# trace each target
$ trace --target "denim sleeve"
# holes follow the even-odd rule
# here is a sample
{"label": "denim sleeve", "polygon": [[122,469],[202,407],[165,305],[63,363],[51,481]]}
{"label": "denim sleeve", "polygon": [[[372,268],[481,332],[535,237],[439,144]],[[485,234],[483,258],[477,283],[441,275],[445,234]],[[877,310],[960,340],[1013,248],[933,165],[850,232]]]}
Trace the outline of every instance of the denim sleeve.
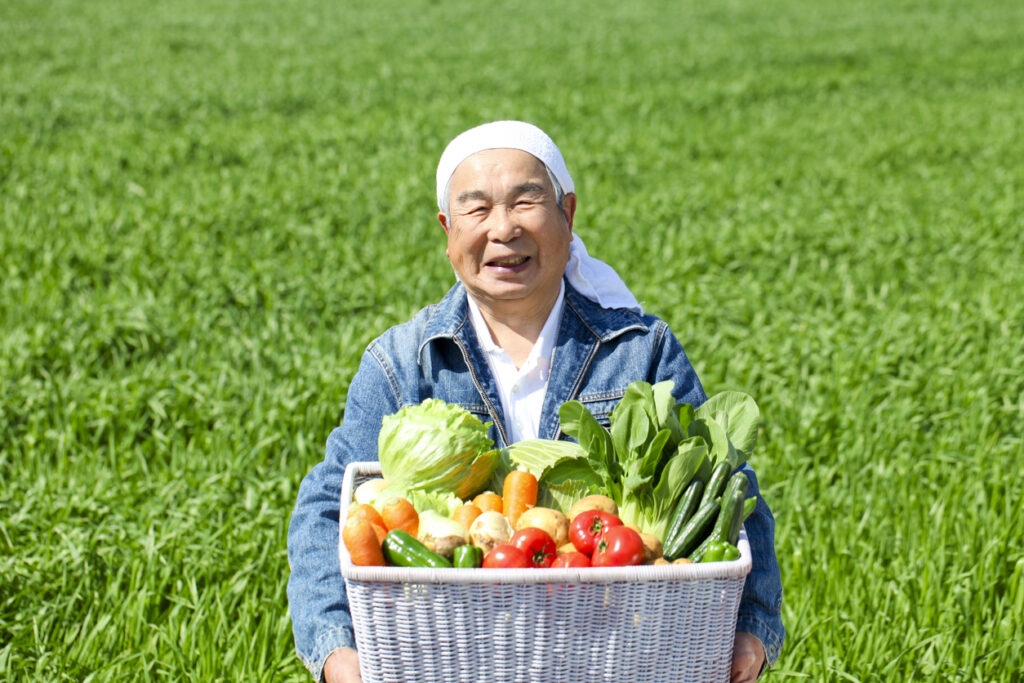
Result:
{"label": "denim sleeve", "polygon": [[398,409],[387,375],[375,356],[368,351],[364,356],[347,394],[343,424],[328,436],[325,459],[315,466],[302,481],[288,531],[288,550],[291,572],[287,588],[296,652],[316,680],[321,681],[324,662],[331,653],[340,648],[355,648],[351,616],[338,560],[340,491],[346,465],[351,462],[377,460],[376,448],[382,417]]}
{"label": "denim sleeve", "polygon": [[770,509],[760,493],[755,472],[747,463],[740,468],[749,479],[748,497],[757,496],[757,503],[754,511],[746,521],[745,526],[752,555],[752,569],[745,582],[740,605],[736,630],[750,633],[758,638],[765,648],[767,666],[773,666],[781,651],[785,637],[785,631],[781,617],[782,592],[781,577],[774,546],[774,536],[775,522]]}
{"label": "denim sleeve", "polygon": [[650,374],[648,381],[652,384],[666,380],[674,381],[673,394],[677,401],[691,404],[696,408],[703,404],[707,398],[701,383],[681,344],[664,321],[659,321],[655,331],[658,337],[654,347]]}

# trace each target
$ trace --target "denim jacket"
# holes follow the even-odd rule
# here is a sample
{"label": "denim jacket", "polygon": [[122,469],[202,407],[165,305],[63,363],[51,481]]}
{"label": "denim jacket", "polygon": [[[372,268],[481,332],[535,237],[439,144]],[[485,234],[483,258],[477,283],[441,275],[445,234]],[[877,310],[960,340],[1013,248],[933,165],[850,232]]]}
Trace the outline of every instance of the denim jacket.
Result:
{"label": "denim jacket", "polygon": [[[432,396],[462,406],[493,426],[489,430],[496,447],[507,446],[505,418],[497,388],[468,317],[467,295],[461,284],[456,284],[439,303],[424,308],[410,321],[392,328],[368,345],[348,392],[343,423],[328,436],[325,459],[313,468],[301,484],[287,539],[291,571],[288,594],[297,654],[319,682],[326,657],[336,649],[355,646],[344,582],[338,566],[339,502],[342,477],[348,462],[377,460],[377,443],[382,417]],[[603,309],[566,283],[565,304],[551,364],[551,373],[541,415],[539,438],[568,438],[560,431],[558,408],[565,400],[578,399],[603,425],[631,382],[673,380],[675,399],[698,406],[706,400],[704,390],[680,343],[660,318],[623,309]],[[753,568],[745,583],[736,629],[754,634],[764,645],[769,666],[778,658],[785,634],[780,615],[782,588],[774,547],[774,518],[759,492],[755,473],[746,465],[742,467],[750,481],[749,494],[758,496],[757,508],[745,524],[753,555]]]}

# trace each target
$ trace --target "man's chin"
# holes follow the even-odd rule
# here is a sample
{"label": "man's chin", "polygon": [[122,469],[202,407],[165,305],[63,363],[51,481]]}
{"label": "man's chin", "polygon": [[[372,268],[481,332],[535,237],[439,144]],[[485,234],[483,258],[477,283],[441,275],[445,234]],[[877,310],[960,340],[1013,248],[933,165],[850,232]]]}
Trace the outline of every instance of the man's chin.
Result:
{"label": "man's chin", "polygon": [[478,300],[499,301],[510,302],[526,298],[534,289],[529,283],[507,282],[485,283],[475,286],[468,286],[467,289],[474,298]]}

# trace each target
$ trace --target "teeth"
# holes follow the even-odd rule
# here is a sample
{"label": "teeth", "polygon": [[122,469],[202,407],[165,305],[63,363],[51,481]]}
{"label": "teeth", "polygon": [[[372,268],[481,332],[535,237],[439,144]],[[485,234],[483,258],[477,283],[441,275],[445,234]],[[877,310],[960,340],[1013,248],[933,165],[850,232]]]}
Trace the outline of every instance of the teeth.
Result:
{"label": "teeth", "polygon": [[519,257],[515,257],[504,259],[497,260],[493,261],[493,265],[500,266],[505,266],[518,265],[526,261],[526,256],[521,256]]}

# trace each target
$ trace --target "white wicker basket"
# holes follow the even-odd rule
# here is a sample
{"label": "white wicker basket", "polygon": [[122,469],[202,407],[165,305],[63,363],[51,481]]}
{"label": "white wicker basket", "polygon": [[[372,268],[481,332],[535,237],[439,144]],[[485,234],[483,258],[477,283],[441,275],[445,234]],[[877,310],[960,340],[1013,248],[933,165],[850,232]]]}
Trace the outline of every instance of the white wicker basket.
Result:
{"label": "white wicker basket", "polygon": [[[340,568],[345,580],[364,682],[559,682],[627,681],[712,683],[728,681],[738,609],[744,581],[752,566],[745,531],[739,541],[740,560],[719,563],[608,568],[486,570],[359,567],[352,564],[343,543],[339,542]],[[341,496],[341,510],[348,508],[355,487],[364,479],[381,474],[379,463],[353,463],[346,469]]]}

